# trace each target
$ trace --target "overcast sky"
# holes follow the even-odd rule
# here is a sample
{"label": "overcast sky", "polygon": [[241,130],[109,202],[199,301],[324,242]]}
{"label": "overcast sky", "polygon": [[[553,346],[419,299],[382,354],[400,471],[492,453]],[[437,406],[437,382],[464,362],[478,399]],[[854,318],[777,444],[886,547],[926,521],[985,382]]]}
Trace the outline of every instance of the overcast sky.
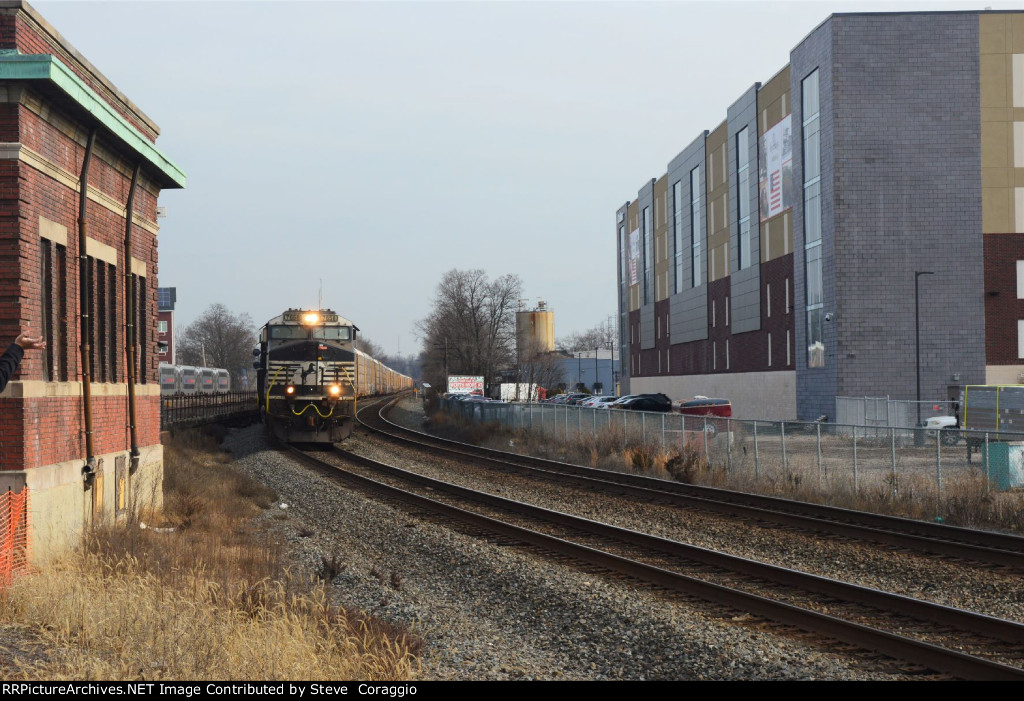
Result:
{"label": "overcast sky", "polygon": [[483,268],[491,276],[518,273],[531,306],[542,298],[554,309],[556,336],[593,327],[616,313],[615,211],[702,131],[723,121],[727,107],[755,82],[765,82],[788,62],[789,51],[831,12],[909,10],[1022,9],[1023,2],[661,2],[657,3],[223,2],[37,2],[32,5],[162,129],[157,145],[187,173],[187,189],[165,191],[159,241],[159,285],[177,287],[179,328],[217,301],[261,324],[289,307],[315,306],[322,279],[324,305],[349,318],[389,353],[418,351],[414,323],[427,314],[437,281],[450,268]]}

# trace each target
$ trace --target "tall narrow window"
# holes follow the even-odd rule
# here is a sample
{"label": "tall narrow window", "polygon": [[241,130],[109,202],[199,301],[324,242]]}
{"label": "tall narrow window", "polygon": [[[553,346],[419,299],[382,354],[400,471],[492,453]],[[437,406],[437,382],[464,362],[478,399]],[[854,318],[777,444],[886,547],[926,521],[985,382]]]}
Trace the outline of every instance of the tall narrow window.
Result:
{"label": "tall narrow window", "polygon": [[803,131],[803,172],[806,297],[807,349],[808,368],[820,368],[825,366],[825,348],[823,336],[823,295],[821,234],[822,224],[821,214],[820,145],[820,112],[818,71],[816,70],[802,81]]}
{"label": "tall narrow window", "polygon": [[748,129],[743,127],[736,135],[736,166],[737,170],[736,183],[738,230],[737,268],[741,270],[751,265],[751,242],[750,205],[751,197],[750,192],[749,167],[750,163]]}
{"label": "tall narrow window", "polygon": [[767,366],[771,368],[772,362],[771,332],[769,332],[767,335]]}
{"label": "tall narrow window", "polygon": [[652,225],[650,217],[650,207],[645,207],[642,211],[642,221],[643,249],[644,261],[643,266],[644,270],[643,277],[643,302],[645,305],[651,303],[651,294],[653,259],[653,244]]}
{"label": "tall narrow window", "polygon": [[54,366],[52,354],[54,350],[50,333],[52,328],[53,308],[53,243],[45,238],[40,238],[40,288],[41,294],[40,333],[50,341],[41,355],[43,381],[50,381],[54,379]]}
{"label": "tall narrow window", "polygon": [[626,238],[625,225],[620,225],[618,230],[619,238],[620,272],[620,283],[623,289],[628,288],[627,267]]}
{"label": "tall narrow window", "polygon": [[682,290],[683,260],[683,213],[684,209],[683,186],[682,181],[677,181],[673,186],[673,253],[675,277],[673,288],[674,293],[678,293]]}
{"label": "tall narrow window", "polygon": [[697,287],[702,283],[701,266],[701,250],[702,230],[700,216],[701,195],[700,184],[700,167],[698,166],[690,171],[690,189],[691,205],[690,209],[691,253],[692,272],[691,277],[691,287]]}

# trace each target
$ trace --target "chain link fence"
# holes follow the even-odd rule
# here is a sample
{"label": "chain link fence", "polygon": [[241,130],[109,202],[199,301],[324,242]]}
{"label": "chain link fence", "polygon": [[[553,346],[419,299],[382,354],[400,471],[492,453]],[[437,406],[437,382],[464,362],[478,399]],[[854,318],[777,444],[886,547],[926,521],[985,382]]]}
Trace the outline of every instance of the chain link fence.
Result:
{"label": "chain link fence", "polygon": [[1024,433],[991,433],[946,429],[940,431],[902,427],[790,421],[745,420],[532,403],[500,403],[441,399],[441,409],[470,422],[491,423],[552,441],[588,443],[607,451],[649,446],[664,453],[697,456],[710,468],[725,470],[752,483],[768,481],[828,491],[868,494],[882,498],[925,494],[941,499],[962,484],[983,482],[985,492],[1024,486]]}
{"label": "chain link fence", "polygon": [[936,401],[895,400],[887,397],[844,397],[836,396],[836,423],[841,424],[863,426],[875,426],[912,428],[919,425],[919,416],[922,423],[934,416],[944,416],[955,415],[957,403],[946,400]]}

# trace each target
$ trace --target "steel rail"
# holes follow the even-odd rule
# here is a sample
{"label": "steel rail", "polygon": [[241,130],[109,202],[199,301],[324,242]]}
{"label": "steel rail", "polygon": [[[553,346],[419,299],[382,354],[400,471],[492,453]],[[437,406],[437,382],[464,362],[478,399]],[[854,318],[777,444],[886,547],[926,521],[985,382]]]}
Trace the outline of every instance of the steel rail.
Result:
{"label": "steel rail", "polygon": [[360,423],[370,430],[419,447],[474,459],[499,469],[531,470],[558,477],[568,475],[601,487],[648,498],[666,499],[685,506],[882,543],[897,547],[926,551],[943,556],[1024,569],[1024,537],[937,524],[810,503],[682,483],[509,453],[453,441],[397,425],[382,415],[386,408],[375,416],[391,430],[385,430],[359,418]]}
{"label": "steel rail", "polygon": [[[362,476],[290,448],[298,458],[349,482],[468,524],[672,590],[753,614],[807,631],[966,679],[991,680],[1024,680],[1024,670],[807,609],[644,563],[475,513]],[[618,540],[636,539],[659,541],[663,547],[673,542],[512,501],[438,481],[346,452],[345,457],[425,485],[455,493],[472,493],[480,498],[544,513],[547,520],[566,519],[575,525],[586,523],[615,534]],[[946,613],[946,621],[974,619],[982,628],[993,626],[1003,629],[1002,635],[1018,642],[1021,625],[968,612]],[[765,574],[776,567],[746,560],[736,565],[746,568],[760,564],[767,568],[752,576],[771,579]],[[911,599],[928,611],[938,612],[943,607]],[[908,598],[882,592],[875,592],[886,600]],[[710,558],[744,559],[707,551]],[[820,580],[825,578],[789,571],[793,574]],[[839,582],[840,586],[868,590]],[[696,551],[700,548],[678,544]]]}

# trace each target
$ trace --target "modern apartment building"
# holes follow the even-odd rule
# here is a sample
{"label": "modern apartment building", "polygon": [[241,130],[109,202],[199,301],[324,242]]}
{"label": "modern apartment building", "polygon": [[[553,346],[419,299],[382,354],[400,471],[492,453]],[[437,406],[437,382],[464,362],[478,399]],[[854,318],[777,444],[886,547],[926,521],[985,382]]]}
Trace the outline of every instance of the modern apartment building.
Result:
{"label": "modern apartment building", "polygon": [[616,213],[622,367],[626,392],[662,391],[677,399],[699,394],[731,397],[737,417],[834,418],[836,396],[916,397],[918,367],[923,400],[945,399],[966,383],[1020,382],[1024,371],[1024,12],[951,12],[834,14],[791,50],[789,63],[763,83],[755,83],[725,109],[725,121],[689,142],[668,164],[666,174],[647,183]]}

